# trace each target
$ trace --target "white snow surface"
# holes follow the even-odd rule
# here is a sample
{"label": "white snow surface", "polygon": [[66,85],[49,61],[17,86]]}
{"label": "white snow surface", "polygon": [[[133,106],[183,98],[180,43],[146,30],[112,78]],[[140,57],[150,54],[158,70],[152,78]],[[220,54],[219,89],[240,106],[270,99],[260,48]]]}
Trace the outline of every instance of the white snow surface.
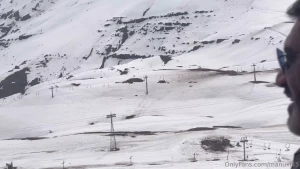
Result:
{"label": "white snow surface", "polygon": [[[66,168],[100,168],[121,169],[125,168],[190,169],[253,168],[253,165],[263,165],[259,168],[289,168],[295,151],[299,148],[299,138],[291,134],[286,127],[288,99],[284,96],[282,90],[273,84],[278,68],[275,52],[275,48],[282,48],[286,37],[293,25],[293,19],[286,15],[285,11],[294,1],[288,0],[81,0],[0,0],[0,38],[0,71],[0,81],[27,67],[27,83],[39,78],[39,84],[33,86],[27,85],[23,94],[17,92],[0,100],[0,167],[12,161],[16,167],[26,169],[61,168],[64,160]],[[225,137],[234,145],[221,152],[207,151],[200,145],[203,139]],[[109,152],[111,124],[105,116],[111,113],[117,114],[114,119],[114,130],[125,134],[116,136],[119,151]],[[249,141],[246,150],[247,162],[242,163],[244,149],[235,145],[245,135]],[[31,18],[23,20],[5,16],[11,11],[18,11],[21,18],[29,14]],[[253,84],[253,62],[256,66],[256,78],[265,83]],[[140,78],[145,81],[132,84],[121,83],[132,78]],[[161,55],[167,55],[172,59],[167,63],[163,62]],[[145,93],[146,89],[145,76],[148,77],[149,95]],[[189,130],[202,127],[215,130],[193,131]],[[191,163],[195,153],[197,162]],[[50,87],[54,87],[52,99]],[[227,166],[236,162],[239,166]],[[25,39],[21,36],[33,35]],[[133,165],[129,166],[131,156]],[[163,80],[167,83],[157,83]],[[275,164],[286,165],[279,167]]]}

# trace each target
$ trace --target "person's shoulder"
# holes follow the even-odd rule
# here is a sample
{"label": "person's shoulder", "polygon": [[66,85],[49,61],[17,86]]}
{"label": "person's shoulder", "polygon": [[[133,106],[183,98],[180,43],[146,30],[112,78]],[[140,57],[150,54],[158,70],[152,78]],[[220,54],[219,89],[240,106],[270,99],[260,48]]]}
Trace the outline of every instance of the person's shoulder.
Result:
{"label": "person's shoulder", "polygon": [[300,149],[299,149],[295,152],[294,157],[294,158],[291,169],[300,169]]}

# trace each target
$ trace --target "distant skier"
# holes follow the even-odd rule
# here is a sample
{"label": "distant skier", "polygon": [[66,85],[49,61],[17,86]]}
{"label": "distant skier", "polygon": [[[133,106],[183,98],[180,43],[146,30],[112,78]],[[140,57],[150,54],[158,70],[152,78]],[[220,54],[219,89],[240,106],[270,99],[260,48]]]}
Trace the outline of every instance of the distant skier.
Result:
{"label": "distant skier", "polygon": [[[279,50],[277,51],[278,57],[280,61],[282,69],[278,74],[276,80],[276,84],[281,87],[285,88],[285,94],[292,100],[292,104],[288,108],[288,112],[289,116],[287,124],[290,131],[296,135],[300,136],[300,0],[297,0],[291,7],[287,12],[288,15],[296,19],[293,28],[287,38],[285,43],[284,48],[286,55]],[[295,153],[294,160],[292,169],[300,169],[300,149]]]}

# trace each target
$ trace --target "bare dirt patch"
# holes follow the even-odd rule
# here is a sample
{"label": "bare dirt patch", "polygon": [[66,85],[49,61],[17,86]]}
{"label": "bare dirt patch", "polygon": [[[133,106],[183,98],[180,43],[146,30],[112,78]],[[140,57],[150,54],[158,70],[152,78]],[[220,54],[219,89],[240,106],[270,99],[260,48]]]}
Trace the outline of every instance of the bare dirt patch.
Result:
{"label": "bare dirt patch", "polygon": [[25,140],[34,141],[39,140],[48,139],[50,138],[44,137],[28,137],[24,138],[17,138],[5,139],[8,140]]}
{"label": "bare dirt patch", "polygon": [[222,128],[235,129],[239,129],[243,127],[235,126],[213,126],[213,128]]}
{"label": "bare dirt patch", "polygon": [[114,136],[112,135],[119,136],[125,136],[140,135],[146,135],[144,136],[151,135],[155,135],[161,133],[167,133],[164,131],[160,132],[144,131],[135,131],[131,132],[125,131],[121,131],[123,132],[112,132],[114,133],[110,132],[91,132],[79,133],[75,135],[90,134],[107,134],[104,136]]}
{"label": "bare dirt patch", "polygon": [[197,128],[192,128],[186,131],[202,131],[215,130],[215,128],[205,127],[195,127]]}
{"label": "bare dirt patch", "polygon": [[126,116],[125,119],[132,119],[137,116],[135,115],[129,115],[131,116]]}
{"label": "bare dirt patch", "polygon": [[201,141],[201,144],[202,148],[206,150],[207,151],[221,152],[225,152],[227,148],[232,148],[233,146],[230,142],[230,140],[223,137],[218,137],[220,138],[207,138]]}
{"label": "bare dirt patch", "polygon": [[250,81],[250,83],[257,84],[267,84],[271,82],[263,81]]}
{"label": "bare dirt patch", "polygon": [[127,83],[132,84],[138,82],[143,82],[145,81],[139,78],[132,78],[130,79],[129,79],[121,83]]}
{"label": "bare dirt patch", "polygon": [[223,70],[217,69],[219,70],[215,69],[202,68],[198,68],[196,69],[188,69],[191,71],[196,71],[211,72],[209,71],[214,72],[216,72],[221,75],[225,75],[234,76],[242,75],[242,74],[232,70]]}

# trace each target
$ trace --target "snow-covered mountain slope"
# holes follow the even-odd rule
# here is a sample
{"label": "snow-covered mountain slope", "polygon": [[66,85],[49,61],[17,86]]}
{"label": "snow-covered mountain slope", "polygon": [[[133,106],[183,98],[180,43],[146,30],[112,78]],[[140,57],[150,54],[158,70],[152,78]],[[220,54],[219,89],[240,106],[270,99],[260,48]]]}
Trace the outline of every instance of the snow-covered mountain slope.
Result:
{"label": "snow-covered mountain slope", "polygon": [[[299,140],[287,131],[285,124],[287,117],[286,108],[289,101],[282,95],[282,90],[274,86],[273,81],[278,66],[275,54],[275,47],[281,47],[293,24],[293,20],[285,15],[286,10],[294,0],[198,0],[17,0],[0,0],[0,139],[0,165],[12,161],[21,168],[50,168],[60,167],[64,159],[68,167],[83,168],[126,168],[130,157],[133,156],[134,168],[199,168],[200,164],[208,168],[224,168],[225,161],[236,162],[243,158],[242,148],[234,145],[246,134],[253,145],[247,149],[248,159],[258,162],[291,162],[292,154],[299,146]],[[200,141],[215,137],[225,137],[232,141],[233,147],[227,147],[225,152],[207,151]],[[117,137],[119,152],[109,152],[109,141],[110,121],[105,116],[111,112],[117,114],[115,120],[115,130],[119,132]],[[264,82],[257,84],[249,83],[253,80],[253,62],[257,65],[257,79]],[[149,95],[145,94],[145,76],[148,76]],[[195,152],[200,163],[189,163]],[[291,151],[285,151],[288,144]],[[264,147],[270,143],[270,149]],[[123,82],[136,81],[132,84]]]}
{"label": "snow-covered mountain slope", "polygon": [[[24,92],[24,89],[42,82],[54,80],[59,78],[68,79],[79,73],[127,63],[135,59],[154,57],[152,56],[175,57],[165,66],[172,69],[181,66],[186,67],[192,66],[218,69],[224,67],[235,70],[239,68],[247,71],[252,63],[264,62],[272,68],[278,67],[274,55],[274,48],[282,45],[285,36],[292,25],[291,20],[283,13],[293,0],[271,4],[268,0],[261,1],[255,0],[214,0],[210,2],[194,0],[185,1],[181,0],[172,1],[168,0],[159,1],[151,0],[132,1],[128,0],[121,1],[117,0],[85,1],[63,0],[32,0],[20,1],[2,0],[0,9],[1,47],[0,80],[8,79],[0,85],[7,91],[0,95],[1,98],[20,92]],[[163,65],[162,61],[157,66]],[[14,82],[14,86],[8,85]]]}

